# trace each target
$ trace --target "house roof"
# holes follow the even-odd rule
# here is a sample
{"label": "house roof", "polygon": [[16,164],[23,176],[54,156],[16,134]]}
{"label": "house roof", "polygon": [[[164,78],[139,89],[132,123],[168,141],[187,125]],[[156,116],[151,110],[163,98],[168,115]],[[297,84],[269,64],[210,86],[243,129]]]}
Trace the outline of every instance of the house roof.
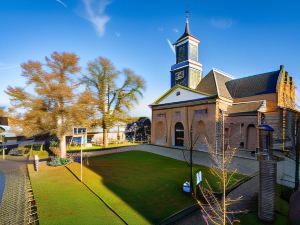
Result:
{"label": "house roof", "polygon": [[17,135],[13,133],[10,133],[9,131],[9,127],[4,125],[0,125],[0,131],[1,135],[3,135],[8,138],[15,137],[17,137]]}
{"label": "house roof", "polygon": [[259,95],[263,94],[276,93],[276,87],[278,78],[280,74],[280,70],[275,71],[251,76],[250,76],[238,79],[233,79],[226,82],[226,86],[232,98],[240,98],[252,96]]}
{"label": "house roof", "polygon": [[228,99],[232,99],[232,98],[225,84],[228,81],[232,80],[232,78],[228,76],[219,70],[213,69],[201,80],[196,89],[198,91],[207,93],[211,95],[217,95]]}
{"label": "house roof", "polygon": [[257,112],[261,106],[262,106],[264,101],[251,101],[249,102],[245,102],[234,104],[228,107],[227,113],[230,115],[237,114],[242,114],[246,113]]}

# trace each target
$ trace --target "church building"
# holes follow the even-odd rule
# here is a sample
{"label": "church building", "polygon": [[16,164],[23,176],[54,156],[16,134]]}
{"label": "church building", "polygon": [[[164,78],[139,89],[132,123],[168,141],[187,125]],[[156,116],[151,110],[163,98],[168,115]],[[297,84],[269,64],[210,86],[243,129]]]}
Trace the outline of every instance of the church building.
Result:
{"label": "church building", "polygon": [[288,151],[292,149],[294,140],[295,119],[297,110],[295,104],[295,82],[282,65],[278,66],[278,70],[235,79],[226,73],[214,68],[203,77],[202,66],[198,59],[198,48],[200,41],[190,32],[189,22],[187,18],[184,33],[174,44],[176,51],[176,63],[170,67],[171,88],[150,105],[152,112],[152,127],[151,144],[172,147],[188,147],[190,140],[196,141],[195,150],[206,151],[209,146],[219,150],[224,146],[254,151],[259,147],[258,138],[258,125],[267,124],[274,128],[273,139],[273,147],[281,151]]}

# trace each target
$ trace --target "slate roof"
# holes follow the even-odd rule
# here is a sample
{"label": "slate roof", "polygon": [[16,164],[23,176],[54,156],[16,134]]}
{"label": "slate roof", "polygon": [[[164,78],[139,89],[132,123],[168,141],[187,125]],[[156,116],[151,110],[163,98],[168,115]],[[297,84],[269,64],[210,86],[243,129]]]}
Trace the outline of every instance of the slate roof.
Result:
{"label": "slate roof", "polygon": [[263,94],[276,93],[276,91],[277,81],[280,74],[280,70],[276,71],[246,77],[238,79],[234,79],[226,82],[226,86],[232,98],[241,98]]}
{"label": "slate roof", "polygon": [[225,84],[226,82],[231,80],[232,78],[229,77],[221,72],[217,70],[213,69],[202,79],[196,89],[198,91],[207,93],[211,95],[217,95],[225,98],[230,99],[232,98]]}
{"label": "slate roof", "polygon": [[251,102],[247,102],[234,104],[228,108],[227,113],[230,114],[241,114],[251,112],[257,112],[258,109],[263,105],[263,101],[249,101]]}

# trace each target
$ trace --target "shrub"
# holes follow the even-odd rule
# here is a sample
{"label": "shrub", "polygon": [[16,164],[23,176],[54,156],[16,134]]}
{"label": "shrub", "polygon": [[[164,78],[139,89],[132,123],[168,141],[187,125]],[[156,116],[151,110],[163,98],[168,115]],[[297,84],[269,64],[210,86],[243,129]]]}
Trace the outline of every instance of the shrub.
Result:
{"label": "shrub", "polygon": [[50,166],[62,166],[72,162],[72,160],[70,159],[64,158],[54,157],[49,160],[47,164]]}
{"label": "shrub", "polygon": [[50,141],[50,147],[59,147],[59,143],[56,141],[52,141],[54,140]]}

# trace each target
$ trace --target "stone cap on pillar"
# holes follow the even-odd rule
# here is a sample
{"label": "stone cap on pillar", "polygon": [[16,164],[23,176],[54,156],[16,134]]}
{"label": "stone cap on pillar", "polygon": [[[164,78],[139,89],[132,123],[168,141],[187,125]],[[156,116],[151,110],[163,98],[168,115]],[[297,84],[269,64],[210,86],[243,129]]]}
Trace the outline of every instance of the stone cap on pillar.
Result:
{"label": "stone cap on pillar", "polygon": [[270,125],[264,124],[262,124],[258,126],[258,129],[266,131],[274,131],[274,130]]}

